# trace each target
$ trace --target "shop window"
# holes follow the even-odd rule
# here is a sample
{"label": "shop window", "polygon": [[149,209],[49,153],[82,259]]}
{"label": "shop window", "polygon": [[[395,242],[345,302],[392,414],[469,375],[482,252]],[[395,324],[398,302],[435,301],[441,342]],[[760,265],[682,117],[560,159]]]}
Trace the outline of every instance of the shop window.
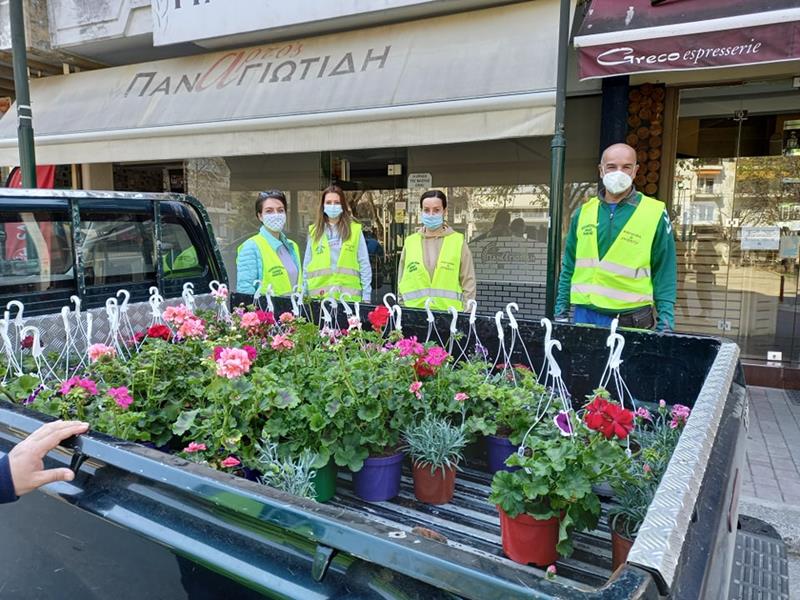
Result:
{"label": "shop window", "polygon": [[693,222],[696,224],[713,224],[716,220],[716,214],[717,208],[715,204],[711,202],[696,202],[693,206]]}
{"label": "shop window", "polygon": [[715,179],[712,177],[700,177],[698,180],[698,193],[705,194],[715,194]]}
{"label": "shop window", "polygon": [[74,278],[72,260],[72,227],[66,210],[26,212],[0,210],[0,293],[18,293],[66,289],[73,287]]}
{"label": "shop window", "polygon": [[86,286],[113,285],[123,285],[155,281],[153,226],[152,219],[148,214],[134,214],[104,213],[91,211],[81,214],[81,231],[82,247],[85,269]]}

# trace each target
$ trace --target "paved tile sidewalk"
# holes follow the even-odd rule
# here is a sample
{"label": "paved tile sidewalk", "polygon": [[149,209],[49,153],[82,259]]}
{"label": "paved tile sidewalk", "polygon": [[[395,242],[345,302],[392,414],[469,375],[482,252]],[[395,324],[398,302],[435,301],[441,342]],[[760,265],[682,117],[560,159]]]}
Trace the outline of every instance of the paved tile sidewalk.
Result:
{"label": "paved tile sidewalk", "polygon": [[747,468],[741,491],[742,495],[800,507],[800,404],[795,404],[784,390],[749,386],[751,400],[750,409],[750,429],[748,436],[746,464]]}

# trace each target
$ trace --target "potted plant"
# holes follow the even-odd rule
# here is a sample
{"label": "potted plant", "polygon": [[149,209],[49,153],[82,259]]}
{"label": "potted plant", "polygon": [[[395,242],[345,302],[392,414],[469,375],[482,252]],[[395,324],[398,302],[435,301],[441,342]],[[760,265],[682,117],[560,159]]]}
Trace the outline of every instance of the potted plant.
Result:
{"label": "potted plant", "polygon": [[405,443],[404,449],[411,456],[413,464],[413,476],[415,495],[420,501],[432,504],[445,504],[453,498],[457,465],[463,459],[462,451],[467,442],[463,426],[455,426],[443,418],[428,414],[418,423],[406,429],[404,433]]}
{"label": "potted plant", "polygon": [[[600,500],[591,487],[625,465],[627,458],[621,442],[633,428],[633,414],[617,406],[613,409],[589,405],[582,421],[572,412],[561,412],[540,422],[534,432],[524,440],[524,453],[515,453],[507,461],[507,465],[521,467],[516,472],[500,471],[494,475],[489,501],[497,505],[500,512],[502,544],[507,556],[517,562],[546,566],[553,563],[559,556],[568,556],[572,551],[571,532],[596,528],[601,509]],[[598,411],[614,425],[604,428],[591,418]]]}
{"label": "potted plant", "polygon": [[478,413],[467,417],[468,430],[485,436],[487,447],[488,469],[493,474],[500,470],[515,470],[505,460],[516,452],[522,439],[535,420],[536,407],[547,390],[537,382],[534,373],[522,365],[515,365],[503,372],[493,375],[475,391],[478,405],[488,400],[488,406]]}
{"label": "potted plant", "polygon": [[614,503],[609,510],[609,523],[612,535],[612,571],[616,569],[625,562],[668,464],[672,454],[691,411],[687,406],[677,404],[669,409],[663,399],[654,414],[644,407],[640,407],[635,411],[637,426],[635,436],[641,450],[632,457],[627,468],[612,475],[610,483],[614,493]]}

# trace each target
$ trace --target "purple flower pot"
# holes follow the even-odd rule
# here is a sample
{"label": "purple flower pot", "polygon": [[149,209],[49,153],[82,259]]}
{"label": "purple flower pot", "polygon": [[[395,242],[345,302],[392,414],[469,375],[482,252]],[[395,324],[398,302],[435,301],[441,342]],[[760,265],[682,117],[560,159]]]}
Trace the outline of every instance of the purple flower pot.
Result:
{"label": "purple flower pot", "polygon": [[505,464],[505,460],[512,454],[518,450],[518,446],[511,443],[508,438],[490,435],[485,438],[487,443],[488,457],[488,462],[490,473],[494,474],[498,471],[503,470],[511,472],[518,470],[520,467],[510,467]]}
{"label": "purple flower pot", "polygon": [[361,470],[353,473],[353,484],[356,495],[365,501],[376,502],[390,500],[399,494],[403,459],[405,454],[401,452],[387,457],[367,457]]}

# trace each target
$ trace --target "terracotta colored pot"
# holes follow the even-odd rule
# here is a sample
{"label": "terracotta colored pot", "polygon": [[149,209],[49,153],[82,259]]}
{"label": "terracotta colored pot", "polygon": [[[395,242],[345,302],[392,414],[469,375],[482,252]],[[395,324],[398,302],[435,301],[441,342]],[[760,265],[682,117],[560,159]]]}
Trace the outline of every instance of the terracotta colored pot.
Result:
{"label": "terracotta colored pot", "polygon": [[615,528],[612,528],[611,536],[612,546],[612,573],[621,565],[625,564],[630,550],[633,544],[634,540],[627,537],[623,534],[618,532]]}
{"label": "terracotta colored pot", "polygon": [[555,517],[542,521],[533,518],[526,514],[521,514],[512,519],[499,507],[503,552],[513,561],[524,564],[531,564],[541,567],[545,567],[554,563],[558,558],[557,546],[559,534],[559,519]]}
{"label": "terracotta colored pot", "polygon": [[413,476],[415,496],[421,501],[431,504],[445,504],[451,501],[454,494],[455,478],[456,471],[455,467],[445,468],[438,468],[431,472],[431,467],[415,463],[413,466]]}

